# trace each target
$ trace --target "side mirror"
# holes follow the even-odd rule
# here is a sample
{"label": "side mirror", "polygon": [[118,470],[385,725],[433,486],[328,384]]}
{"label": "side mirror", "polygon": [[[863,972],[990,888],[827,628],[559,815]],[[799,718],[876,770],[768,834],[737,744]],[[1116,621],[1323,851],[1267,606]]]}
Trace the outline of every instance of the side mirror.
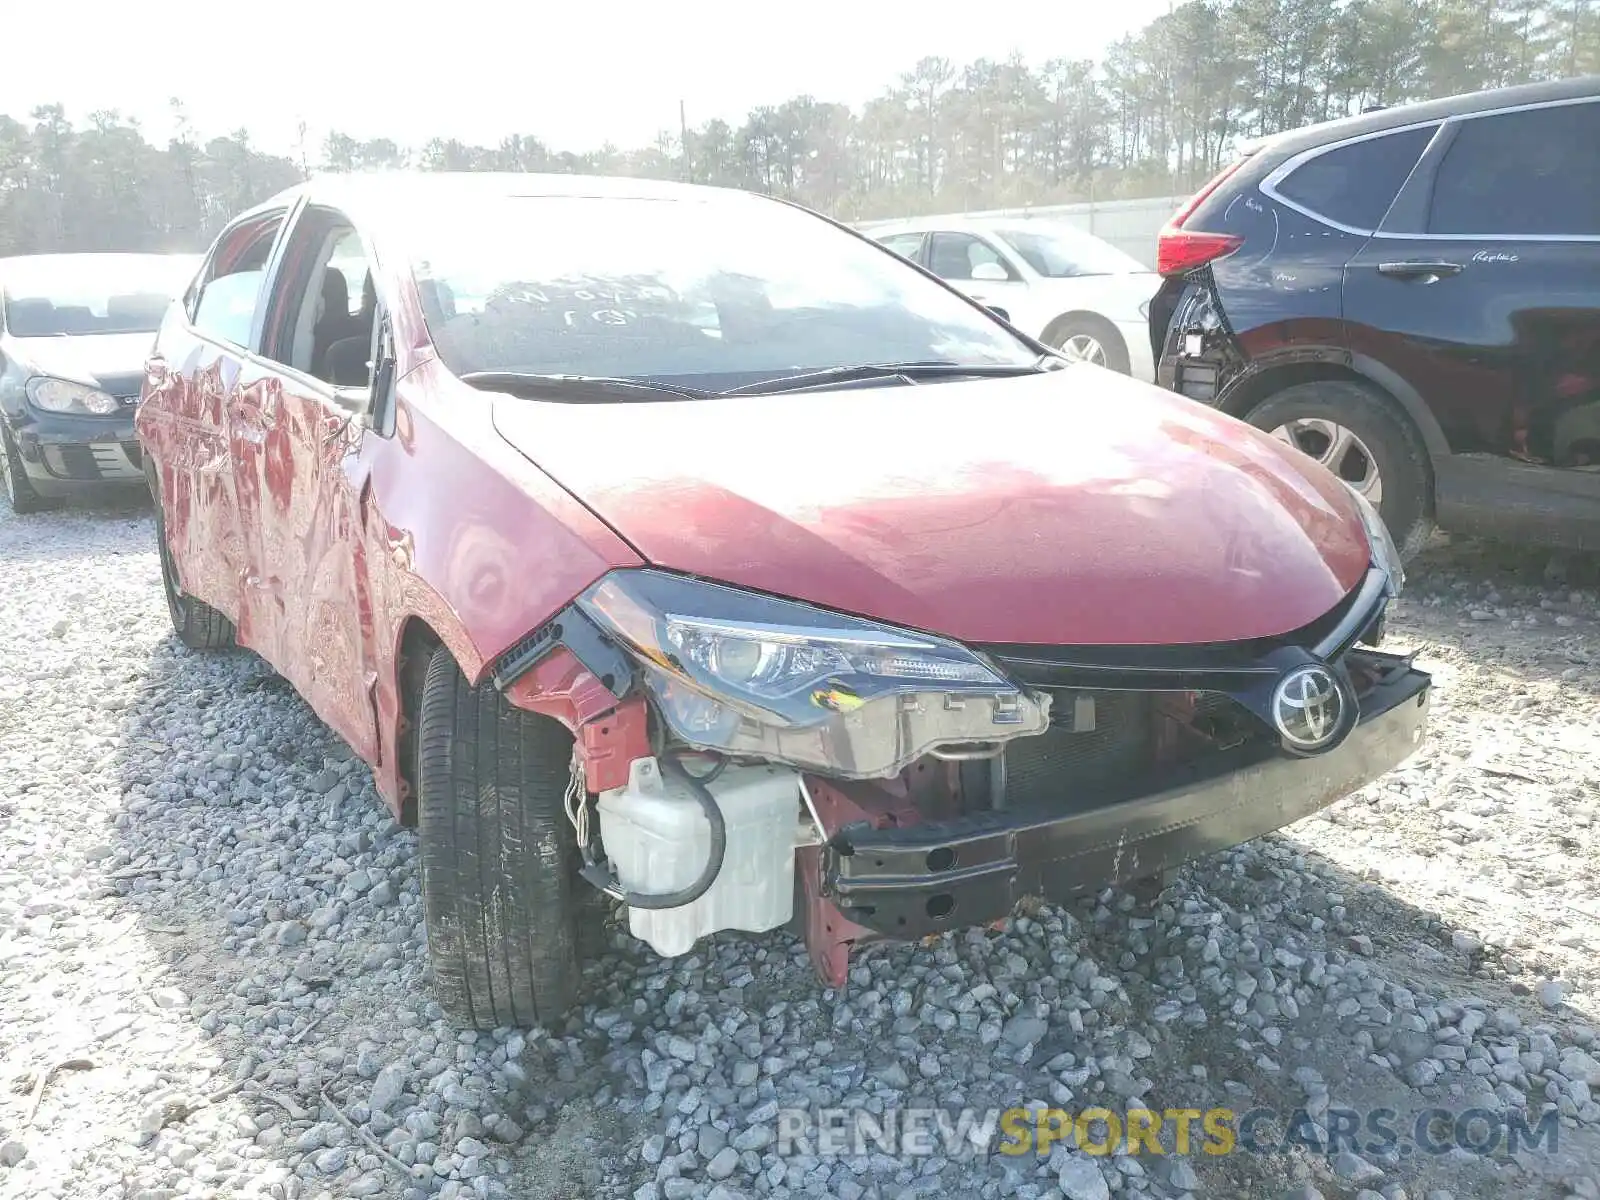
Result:
{"label": "side mirror", "polygon": [[983,282],[1005,282],[1009,280],[1009,274],[1003,266],[995,262],[984,262],[976,265],[971,268],[970,276],[972,280]]}
{"label": "side mirror", "polygon": [[1006,309],[996,306],[985,306],[993,314],[1000,319],[1009,323],[1010,319],[1009,313]]}
{"label": "side mirror", "polygon": [[395,418],[393,393],[395,378],[395,355],[392,324],[385,313],[378,323],[374,335],[372,353],[374,357],[375,375],[372,382],[372,403],[369,413],[369,419],[374,429],[380,436],[387,437],[393,434]]}

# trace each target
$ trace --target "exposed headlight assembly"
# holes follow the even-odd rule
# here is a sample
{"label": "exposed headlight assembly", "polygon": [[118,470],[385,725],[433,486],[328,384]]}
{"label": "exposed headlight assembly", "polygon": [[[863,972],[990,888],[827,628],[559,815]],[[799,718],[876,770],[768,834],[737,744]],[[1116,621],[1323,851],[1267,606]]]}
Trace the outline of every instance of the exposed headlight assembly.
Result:
{"label": "exposed headlight assembly", "polygon": [[117,400],[102,390],[67,380],[38,375],[28,380],[26,386],[29,403],[41,410],[56,413],[80,413],[103,416],[114,414],[119,408]]}
{"label": "exposed headlight assembly", "polygon": [[1047,729],[1049,699],[1020,689],[967,647],[934,636],[902,630],[788,601],[647,569],[611,572],[577,600],[584,612],[639,659],[644,682],[674,735],[695,747],[787,763],[850,779],[890,777],[937,747],[999,743]]}
{"label": "exposed headlight assembly", "polygon": [[1399,552],[1377,509],[1359,492],[1346,481],[1347,487],[1354,498],[1367,535],[1373,565],[1386,573],[1390,582],[1390,598],[1398,597],[1401,593],[1405,582],[1404,566]]}

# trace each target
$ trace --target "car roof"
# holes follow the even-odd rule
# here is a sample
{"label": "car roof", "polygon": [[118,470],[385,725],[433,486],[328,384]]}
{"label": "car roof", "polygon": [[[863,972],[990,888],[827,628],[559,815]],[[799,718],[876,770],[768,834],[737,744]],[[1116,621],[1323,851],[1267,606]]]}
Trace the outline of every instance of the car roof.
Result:
{"label": "car roof", "polygon": [[381,171],[319,174],[262,202],[256,209],[274,208],[303,194],[315,203],[371,209],[400,208],[421,203],[442,203],[500,197],[576,197],[737,202],[765,198],[737,189],[707,185],[626,177],[558,173],[385,170]]}
{"label": "car roof", "polygon": [[448,210],[440,207],[501,197],[675,200],[722,204],[789,202],[735,188],[636,178],[562,173],[441,171],[437,172],[403,169],[321,174],[283,190],[233,217],[230,226],[291,206],[303,196],[312,204],[329,206],[346,215],[363,233],[380,230],[406,237],[420,216]]}
{"label": "car roof", "polygon": [[1305,126],[1243,143],[1240,151],[1283,159],[1324,144],[1412,125],[1507,108],[1600,97],[1600,74],[1582,77],[1473,92],[1433,100],[1414,102]]}

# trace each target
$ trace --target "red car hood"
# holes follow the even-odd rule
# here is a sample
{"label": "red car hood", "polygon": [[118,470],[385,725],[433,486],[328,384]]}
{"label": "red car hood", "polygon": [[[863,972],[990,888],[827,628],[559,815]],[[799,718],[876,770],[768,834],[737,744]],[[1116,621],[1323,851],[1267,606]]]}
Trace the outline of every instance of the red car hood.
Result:
{"label": "red car hood", "polygon": [[704,401],[571,404],[497,398],[493,417],[501,435],[578,497],[655,565],[977,643],[1148,644],[1233,641],[1287,633],[1327,613],[1362,579],[1370,554],[1355,504],[1342,483],[1264,433],[1177,396],[1089,366],[1031,377]]}

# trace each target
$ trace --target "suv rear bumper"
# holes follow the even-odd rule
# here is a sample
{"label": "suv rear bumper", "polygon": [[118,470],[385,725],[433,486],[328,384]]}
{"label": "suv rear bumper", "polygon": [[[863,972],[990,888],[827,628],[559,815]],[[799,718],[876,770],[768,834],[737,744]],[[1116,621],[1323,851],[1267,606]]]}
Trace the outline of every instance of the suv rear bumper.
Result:
{"label": "suv rear bumper", "polygon": [[1398,676],[1364,694],[1358,725],[1338,748],[1314,758],[1294,758],[1280,754],[1231,765],[1231,769],[1173,783],[1158,792],[1061,815],[1029,811],[986,812],[951,821],[879,830],[863,825],[841,829],[824,852],[824,890],[851,921],[894,938],[911,938],[1006,917],[1025,894],[1057,900],[1155,873],[1263,835],[1312,814],[1387,772],[1415,752],[1424,737],[1431,692],[1431,678],[1408,666]]}

